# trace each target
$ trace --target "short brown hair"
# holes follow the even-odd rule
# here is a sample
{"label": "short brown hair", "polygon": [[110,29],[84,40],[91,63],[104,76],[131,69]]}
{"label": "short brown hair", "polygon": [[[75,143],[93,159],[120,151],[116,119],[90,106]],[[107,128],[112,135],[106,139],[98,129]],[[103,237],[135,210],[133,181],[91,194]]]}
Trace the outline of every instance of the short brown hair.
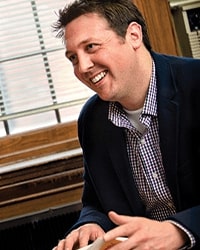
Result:
{"label": "short brown hair", "polygon": [[111,29],[115,31],[118,35],[124,38],[126,34],[127,28],[130,23],[134,21],[141,25],[142,29],[143,37],[143,42],[145,46],[150,52],[151,46],[150,42],[145,21],[142,15],[138,9],[133,3],[132,0],[76,0],[68,5],[67,5],[62,9],[58,12],[59,17],[56,23],[53,24],[54,31],[57,31],[57,37],[64,38],[64,30],[67,24],[78,17],[84,14],[91,13],[96,13],[106,19]]}

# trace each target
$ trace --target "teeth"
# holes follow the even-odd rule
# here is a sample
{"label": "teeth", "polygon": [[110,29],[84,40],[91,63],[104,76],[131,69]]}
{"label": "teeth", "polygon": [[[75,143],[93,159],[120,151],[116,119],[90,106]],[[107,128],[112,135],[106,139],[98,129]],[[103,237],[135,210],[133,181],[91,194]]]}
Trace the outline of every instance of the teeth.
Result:
{"label": "teeth", "polygon": [[106,73],[107,72],[101,72],[101,73],[94,77],[92,80],[93,83],[96,83],[105,77]]}

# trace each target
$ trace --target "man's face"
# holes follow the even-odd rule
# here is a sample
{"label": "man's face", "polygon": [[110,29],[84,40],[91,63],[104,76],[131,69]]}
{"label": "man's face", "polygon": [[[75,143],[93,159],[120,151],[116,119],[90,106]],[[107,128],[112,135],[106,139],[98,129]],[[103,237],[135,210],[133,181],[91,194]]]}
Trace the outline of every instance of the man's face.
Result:
{"label": "man's face", "polygon": [[88,13],[90,14],[80,16],[72,21],[65,27],[66,56],[72,63],[74,68],[74,72],[77,78],[94,91],[104,100],[109,101],[120,101],[128,92],[131,84],[132,88],[134,73],[133,71],[135,62],[134,57],[134,51],[131,44],[130,39],[124,39],[116,34],[109,26],[106,20],[95,13]]}

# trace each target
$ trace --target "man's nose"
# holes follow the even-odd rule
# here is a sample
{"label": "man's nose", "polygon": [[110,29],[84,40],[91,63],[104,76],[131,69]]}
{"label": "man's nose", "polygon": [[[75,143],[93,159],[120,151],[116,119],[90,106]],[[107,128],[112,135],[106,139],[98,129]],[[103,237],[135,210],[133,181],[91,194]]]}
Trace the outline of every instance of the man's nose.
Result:
{"label": "man's nose", "polygon": [[91,56],[89,55],[84,55],[86,54],[79,56],[79,60],[78,58],[79,64],[78,62],[79,66],[79,72],[82,73],[88,72],[94,65],[93,61],[91,60]]}

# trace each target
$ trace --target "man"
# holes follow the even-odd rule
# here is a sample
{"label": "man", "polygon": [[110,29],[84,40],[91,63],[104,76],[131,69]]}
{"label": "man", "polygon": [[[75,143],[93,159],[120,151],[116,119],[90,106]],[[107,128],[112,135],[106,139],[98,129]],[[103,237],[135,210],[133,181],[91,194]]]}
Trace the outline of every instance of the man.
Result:
{"label": "man", "polygon": [[106,242],[124,235],[128,239],[110,248],[114,250],[145,249],[200,249],[200,196],[198,192],[200,185],[199,173],[200,157],[200,60],[159,54],[152,51],[144,19],[131,0],[77,0],[59,12],[59,18],[54,27],[58,31],[58,35],[64,39],[66,47],[66,57],[72,62],[75,76],[98,94],[90,98],[81,111],[78,122],[78,131],[80,143],[83,150],[84,166],[84,187],[82,199],[83,207],[79,219],[55,249],[60,250],[70,250],[77,245],[82,248],[99,237],[103,237]]}

